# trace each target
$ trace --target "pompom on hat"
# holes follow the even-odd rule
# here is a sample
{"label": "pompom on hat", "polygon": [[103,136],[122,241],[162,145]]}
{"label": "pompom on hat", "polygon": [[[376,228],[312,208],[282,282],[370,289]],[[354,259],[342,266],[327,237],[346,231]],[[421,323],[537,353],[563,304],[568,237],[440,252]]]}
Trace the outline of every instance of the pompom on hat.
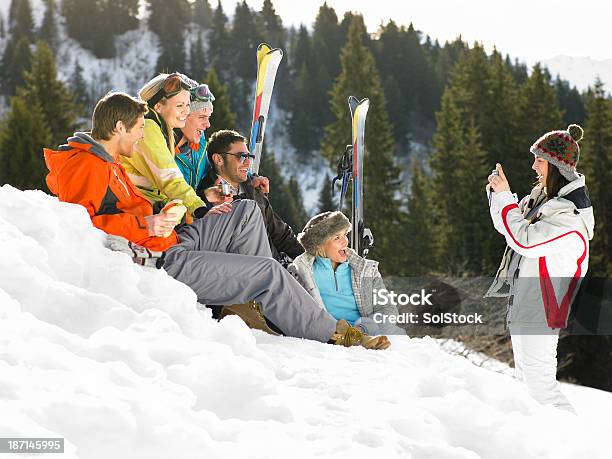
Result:
{"label": "pompom on hat", "polygon": [[576,180],[579,176],[576,169],[580,154],[580,148],[578,142],[583,138],[584,130],[578,125],[574,124],[570,124],[566,130],[548,132],[539,138],[530,148],[531,153],[538,157],[543,158],[557,167],[562,175],[570,181]]}
{"label": "pompom on hat", "polygon": [[334,211],[332,212],[326,212],[316,215],[308,221],[302,232],[298,234],[297,238],[299,243],[303,246],[306,252],[312,255],[316,255],[319,248],[331,237],[340,232],[349,232],[351,225],[349,220],[341,211]]}

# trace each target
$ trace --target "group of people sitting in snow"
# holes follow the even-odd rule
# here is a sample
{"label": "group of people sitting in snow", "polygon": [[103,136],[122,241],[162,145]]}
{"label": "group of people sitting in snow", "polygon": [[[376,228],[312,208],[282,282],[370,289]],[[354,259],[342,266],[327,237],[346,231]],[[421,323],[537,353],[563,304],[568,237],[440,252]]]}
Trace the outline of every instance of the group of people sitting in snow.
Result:
{"label": "group of people sitting in snow", "polygon": [[[340,212],[326,212],[311,219],[299,236],[275,213],[268,199],[269,179],[248,172],[255,156],[248,150],[245,137],[233,130],[219,130],[207,140],[205,136],[213,110],[214,97],[206,84],[200,84],[180,73],[158,75],[141,88],[137,98],[121,92],[109,93],[98,102],[93,112],[91,133],[78,132],[56,151],[45,149],[49,189],[63,201],[80,204],[86,208],[95,226],[112,236],[110,247],[125,250],[143,263],[152,261],[173,277],[191,287],[200,302],[211,307],[215,318],[237,313],[249,326],[270,332],[348,346],[359,345],[371,349],[387,349],[391,344],[385,334],[404,332],[398,327],[372,321],[373,313],[398,314],[393,306],[375,312],[370,293],[358,291],[366,288],[363,279],[366,275],[383,284],[376,263],[360,257],[348,247],[349,220]],[[289,259],[293,261],[291,266],[278,262]]]}
{"label": "group of people sitting in snow", "polygon": [[[376,262],[360,257],[348,247],[349,220],[340,212],[326,212],[313,217],[298,236],[273,210],[268,199],[269,179],[248,172],[254,156],[248,149],[245,137],[232,130],[217,131],[207,141],[204,132],[210,125],[214,99],[208,87],[178,73],[158,75],[142,87],[137,98],[121,92],[108,93],[95,105],[90,133],[78,132],[56,151],[45,149],[49,188],[60,200],[85,206],[95,226],[109,234],[112,248],[126,251],[143,264],[154,264],[193,289],[200,303],[211,306],[215,319],[237,313],[248,325],[265,331],[347,346],[360,345],[369,349],[388,349],[391,341],[384,335],[404,332],[384,319],[380,324],[373,320],[375,314],[398,315],[394,305],[373,305],[372,289],[385,289]],[[500,164],[488,179],[490,211],[495,228],[505,237],[508,245],[490,294],[508,296],[507,322],[511,332],[516,371],[538,401],[571,410],[556,381],[556,353],[559,330],[565,327],[577,286],[588,268],[588,242],[593,236],[593,216],[583,176],[576,172],[582,128],[572,124],[567,130],[545,133],[531,148],[538,181],[531,195],[519,202],[512,193]],[[539,282],[520,282],[528,277]],[[289,266],[278,261],[293,260]]]}

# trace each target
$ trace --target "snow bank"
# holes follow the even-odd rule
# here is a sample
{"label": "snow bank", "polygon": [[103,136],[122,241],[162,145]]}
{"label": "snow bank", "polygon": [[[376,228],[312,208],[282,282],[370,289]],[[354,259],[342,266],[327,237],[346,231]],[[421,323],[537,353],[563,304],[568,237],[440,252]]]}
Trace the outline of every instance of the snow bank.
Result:
{"label": "snow bank", "polygon": [[161,271],[137,267],[125,255],[109,251],[102,246],[102,234],[92,227],[84,208],[63,203],[39,191],[19,191],[7,185],[0,188],[0,437],[65,437],[67,458],[162,458],[391,457],[443,459],[608,457],[606,437],[612,432],[608,414],[612,409],[612,395],[573,386],[568,394],[580,413],[578,417],[536,404],[519,384],[507,376],[471,365],[467,360],[442,352],[434,340],[391,337],[394,346],[387,352],[348,349],[291,338],[274,337],[250,330],[234,317],[215,323],[208,312],[199,310],[193,292]]}

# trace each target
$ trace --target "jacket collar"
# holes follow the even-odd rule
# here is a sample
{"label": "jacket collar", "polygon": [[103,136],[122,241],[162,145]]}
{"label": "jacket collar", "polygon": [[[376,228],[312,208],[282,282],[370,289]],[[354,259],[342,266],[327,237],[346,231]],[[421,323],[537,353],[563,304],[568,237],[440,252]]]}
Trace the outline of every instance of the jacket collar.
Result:
{"label": "jacket collar", "polygon": [[67,139],[67,144],[62,145],[57,149],[60,151],[65,151],[76,148],[88,151],[106,162],[114,162],[114,158],[108,153],[102,145],[91,137],[91,134],[87,132],[75,132],[73,136]]}
{"label": "jacket collar", "polygon": [[562,197],[572,192],[581,187],[585,187],[585,176],[582,174],[578,174],[578,178],[570,182],[559,190],[558,197]]}
{"label": "jacket collar", "polygon": [[[167,145],[169,145],[168,131],[166,123],[163,119],[158,113],[153,110],[149,110],[145,116],[145,118],[153,121],[159,126]],[[174,135],[174,133],[171,134]]]}
{"label": "jacket collar", "polygon": [[[378,266],[378,262],[362,258],[351,248],[347,248],[347,252],[348,262],[353,272],[359,276],[368,268],[375,268]],[[294,263],[305,268],[312,270],[313,265],[316,257],[306,252],[305,252],[294,259]]]}

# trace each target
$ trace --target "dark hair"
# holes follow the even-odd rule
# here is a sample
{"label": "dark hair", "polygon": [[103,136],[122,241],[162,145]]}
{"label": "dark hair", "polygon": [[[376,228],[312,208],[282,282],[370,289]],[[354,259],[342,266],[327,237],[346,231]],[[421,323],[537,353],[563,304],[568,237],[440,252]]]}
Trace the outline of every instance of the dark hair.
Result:
{"label": "dark hair", "polygon": [[113,135],[117,122],[122,121],[128,131],[132,129],[136,123],[139,117],[145,115],[148,110],[146,102],[122,92],[111,92],[106,94],[103,98],[99,100],[94,109],[92,117],[92,130],[91,134],[94,139],[103,140],[109,140]]}
{"label": "dark hair", "polygon": [[208,160],[213,164],[212,155],[216,153],[227,153],[231,147],[232,144],[238,142],[246,142],[246,138],[237,132],[232,130],[221,130],[214,133],[210,138],[207,145],[207,154]]}
{"label": "dark hair", "polygon": [[557,196],[561,188],[562,188],[569,183],[569,180],[562,175],[557,167],[550,162],[548,162],[548,170],[546,180],[546,188],[547,200],[551,199]]}

